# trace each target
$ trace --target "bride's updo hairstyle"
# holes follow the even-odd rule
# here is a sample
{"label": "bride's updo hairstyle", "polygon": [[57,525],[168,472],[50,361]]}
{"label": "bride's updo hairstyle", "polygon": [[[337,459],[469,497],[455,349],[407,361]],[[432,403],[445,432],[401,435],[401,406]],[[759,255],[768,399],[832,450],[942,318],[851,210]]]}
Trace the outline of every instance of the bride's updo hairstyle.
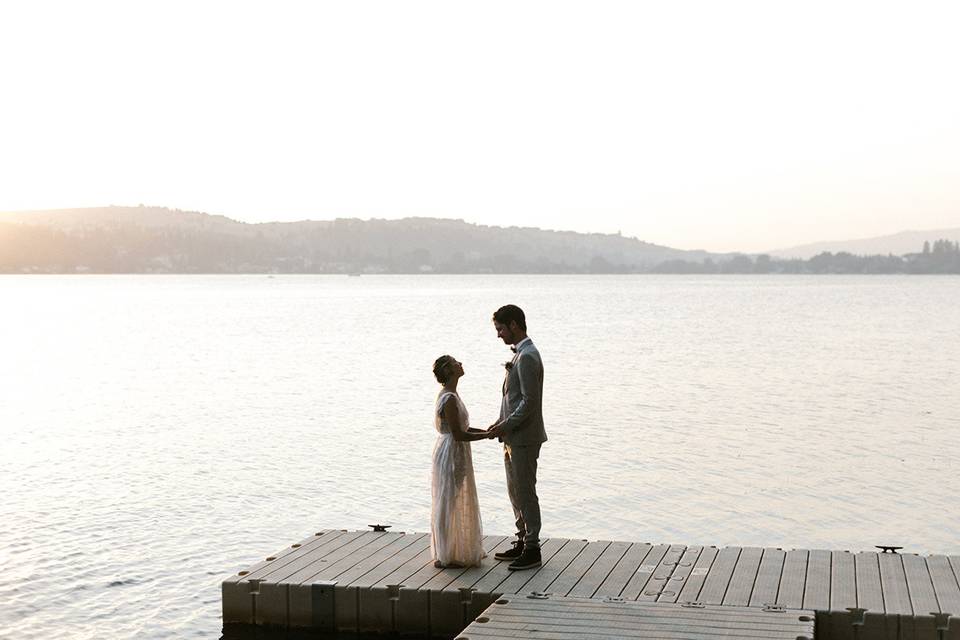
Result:
{"label": "bride's updo hairstyle", "polygon": [[449,355],[443,355],[435,360],[433,367],[433,372],[437,380],[441,384],[445,384],[448,378],[447,369],[448,365],[455,359]]}

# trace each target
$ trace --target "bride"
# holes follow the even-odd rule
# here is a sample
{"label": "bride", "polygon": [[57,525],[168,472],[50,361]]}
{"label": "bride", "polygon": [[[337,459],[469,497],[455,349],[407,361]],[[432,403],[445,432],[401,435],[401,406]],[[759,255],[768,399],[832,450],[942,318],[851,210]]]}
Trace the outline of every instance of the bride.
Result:
{"label": "bride", "polygon": [[489,438],[489,434],[483,430],[470,428],[468,412],[457,392],[457,383],[464,374],[463,365],[451,356],[443,355],[434,362],[433,371],[436,378],[443,386],[436,400],[435,427],[439,433],[433,452],[432,475],[431,550],[436,568],[478,566],[484,556],[481,540],[482,527],[472,461],[470,441]]}

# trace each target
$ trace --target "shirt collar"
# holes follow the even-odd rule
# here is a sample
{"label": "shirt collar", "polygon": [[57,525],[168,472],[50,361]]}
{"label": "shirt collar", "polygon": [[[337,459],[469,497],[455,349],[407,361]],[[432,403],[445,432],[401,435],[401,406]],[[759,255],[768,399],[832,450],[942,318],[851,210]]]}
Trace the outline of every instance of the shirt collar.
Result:
{"label": "shirt collar", "polygon": [[531,338],[528,336],[512,347],[512,351],[517,352],[524,346],[528,343],[532,342]]}

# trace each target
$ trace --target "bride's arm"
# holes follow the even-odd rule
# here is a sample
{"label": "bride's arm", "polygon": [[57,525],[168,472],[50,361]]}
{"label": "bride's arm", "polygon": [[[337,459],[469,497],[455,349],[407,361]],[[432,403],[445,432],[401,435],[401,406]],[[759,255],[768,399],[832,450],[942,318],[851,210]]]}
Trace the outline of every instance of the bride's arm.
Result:
{"label": "bride's arm", "polygon": [[475,441],[487,438],[488,436],[487,432],[482,430],[464,430],[461,416],[456,401],[447,401],[443,408],[443,414],[445,419],[450,426],[452,435],[456,441]]}

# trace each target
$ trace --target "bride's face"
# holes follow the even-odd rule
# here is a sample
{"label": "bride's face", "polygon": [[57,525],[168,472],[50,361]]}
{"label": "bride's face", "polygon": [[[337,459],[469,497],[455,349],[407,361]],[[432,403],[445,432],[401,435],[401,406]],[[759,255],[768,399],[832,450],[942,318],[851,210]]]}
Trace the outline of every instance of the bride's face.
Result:
{"label": "bride's face", "polygon": [[465,373],[462,363],[454,359],[448,366],[448,368],[451,374],[457,377],[462,377]]}

